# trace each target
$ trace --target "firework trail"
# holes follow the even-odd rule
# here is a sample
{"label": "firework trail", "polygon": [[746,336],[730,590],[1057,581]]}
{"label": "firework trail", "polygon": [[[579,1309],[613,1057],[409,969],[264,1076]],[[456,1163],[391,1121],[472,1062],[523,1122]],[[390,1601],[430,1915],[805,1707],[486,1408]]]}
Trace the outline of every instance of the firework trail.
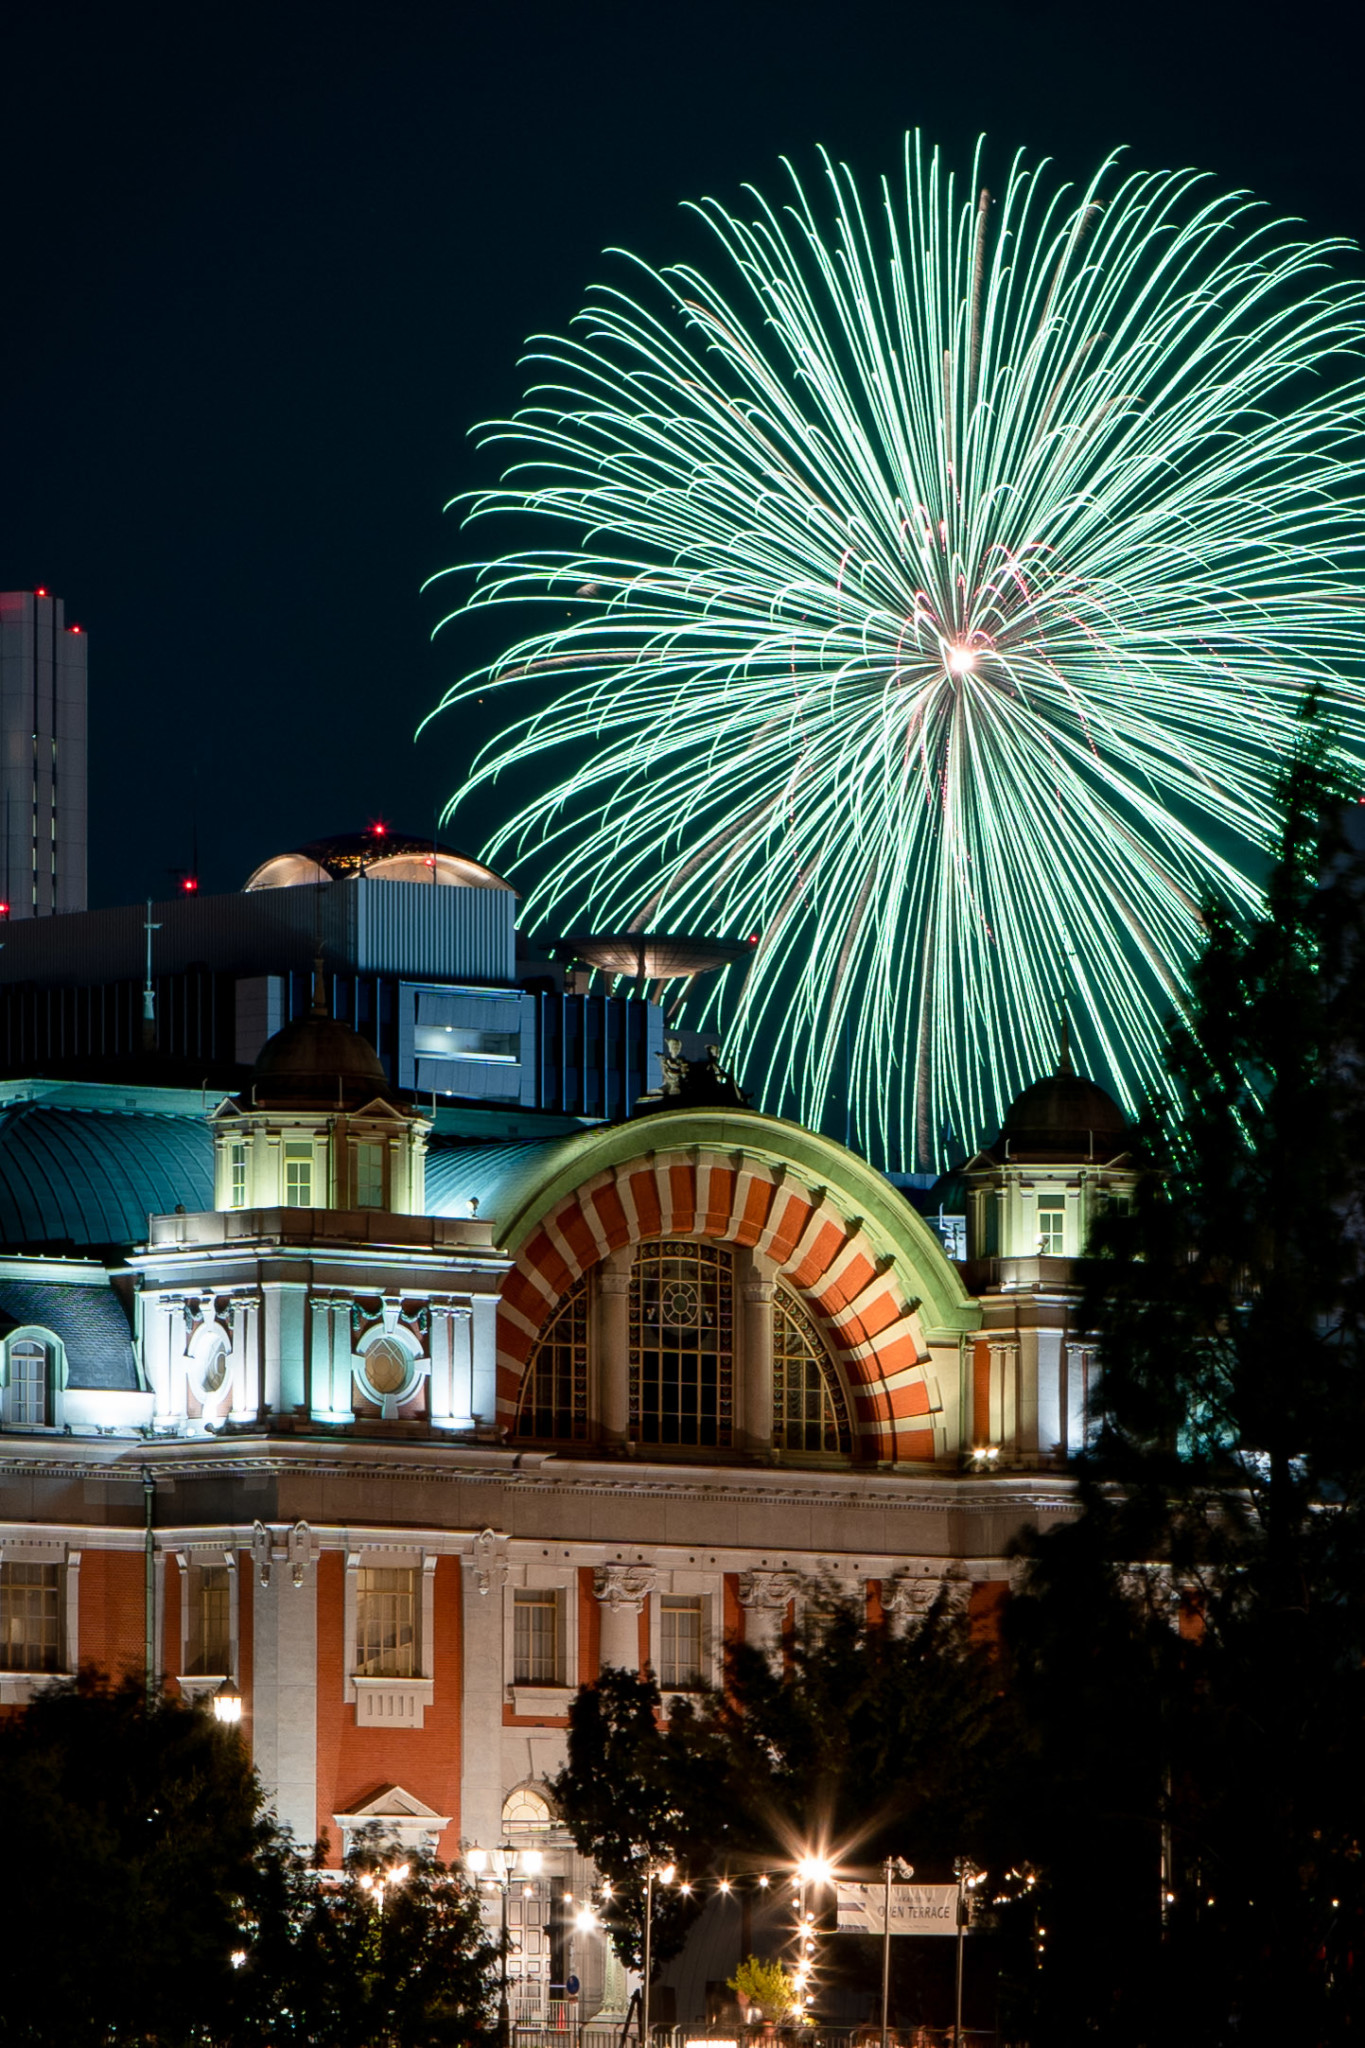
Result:
{"label": "firework trail", "polygon": [[857,1133],[874,1158],[932,1163],[948,1130],[977,1143],[1013,1093],[1050,1064],[1064,982],[1084,1058],[1131,1105],[1159,1077],[1162,1021],[1179,994],[1206,894],[1247,907],[1274,827],[1273,783],[1305,692],[1316,687],[1349,748],[1361,740],[1361,286],[1332,269],[1340,244],[1313,243],[1189,172],[1125,173],[1113,159],[1079,192],[1016,160],[995,197],[983,190],[981,149],[966,189],[911,135],[902,176],[865,207],[851,173],[825,159],[818,205],[795,178],[782,208],[753,193],[750,219],[703,202],[715,265],[633,270],[634,290],[597,288],[569,338],[537,340],[526,407],[482,436],[511,453],[501,484],[466,501],[474,525],[508,515],[547,541],[464,565],[473,578],[451,620],[506,610],[515,645],[447,693],[442,709],[505,688],[509,718],[460,795],[501,776],[520,804],[485,852],[532,875],[526,913],[555,925],[759,934],[746,977],[721,995],[735,1052],[766,1105],[818,1122],[848,1057]]}

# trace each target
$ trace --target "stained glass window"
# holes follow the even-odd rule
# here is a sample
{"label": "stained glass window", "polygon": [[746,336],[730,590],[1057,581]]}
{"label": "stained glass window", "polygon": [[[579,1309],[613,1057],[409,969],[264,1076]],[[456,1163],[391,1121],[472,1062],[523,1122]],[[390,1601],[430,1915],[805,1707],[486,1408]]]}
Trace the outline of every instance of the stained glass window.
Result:
{"label": "stained glass window", "polygon": [[728,1249],[690,1240],[642,1243],[636,1251],[631,1273],[629,1387],[631,1438],[646,1444],[729,1447],[733,1440],[733,1261]]}
{"label": "stained glass window", "polygon": [[522,1386],[515,1431],[516,1436],[567,1441],[588,1439],[588,1279],[583,1276],[555,1312],[535,1347]]}
{"label": "stained glass window", "polygon": [[835,1371],[812,1320],[794,1296],[780,1289],[774,1301],[773,1334],[773,1442],[778,1449],[850,1453],[851,1437],[846,1400]]}

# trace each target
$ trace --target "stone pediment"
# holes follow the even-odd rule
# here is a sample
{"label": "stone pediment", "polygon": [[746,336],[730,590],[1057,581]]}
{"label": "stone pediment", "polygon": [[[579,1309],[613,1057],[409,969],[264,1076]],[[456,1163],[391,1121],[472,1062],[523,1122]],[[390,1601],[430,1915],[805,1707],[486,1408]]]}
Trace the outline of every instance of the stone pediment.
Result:
{"label": "stone pediment", "polygon": [[450,1825],[451,1816],[440,1814],[404,1788],[395,1784],[386,1784],[350,1811],[333,1814],[332,1819],[348,1848],[354,1834],[368,1827],[377,1826],[404,1848],[433,1853],[442,1832]]}

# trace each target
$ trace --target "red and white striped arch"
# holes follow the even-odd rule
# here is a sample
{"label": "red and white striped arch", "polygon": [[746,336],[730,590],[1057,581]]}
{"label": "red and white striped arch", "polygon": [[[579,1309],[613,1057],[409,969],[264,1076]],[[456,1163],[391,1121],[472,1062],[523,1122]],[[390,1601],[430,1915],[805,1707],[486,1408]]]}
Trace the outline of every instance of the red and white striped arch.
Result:
{"label": "red and white striped arch", "polygon": [[498,1407],[500,1424],[512,1427],[526,1362],[545,1323],[576,1281],[609,1253],[652,1238],[693,1236],[744,1246],[767,1258],[813,1313],[842,1365],[854,1402],[858,1457],[885,1462],[929,1462],[946,1450],[937,1377],[914,1301],[900,1290],[893,1248],[875,1242],[861,1219],[845,1217],[829,1188],[814,1185],[798,1168],[690,1146],[686,1150],[650,1152],[599,1173],[562,1198],[530,1231],[504,1284],[498,1314]]}

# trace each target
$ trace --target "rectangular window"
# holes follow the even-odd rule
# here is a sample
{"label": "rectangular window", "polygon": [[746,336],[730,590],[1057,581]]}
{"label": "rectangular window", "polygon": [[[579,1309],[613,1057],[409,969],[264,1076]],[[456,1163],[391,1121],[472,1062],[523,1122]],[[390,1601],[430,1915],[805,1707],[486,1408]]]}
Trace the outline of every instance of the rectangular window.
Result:
{"label": "rectangular window", "polygon": [[513,1679],[517,1684],[558,1684],[560,1680],[558,1596],[553,1590],[516,1591],[514,1601]]}
{"label": "rectangular window", "polygon": [[1045,1205],[1040,1202],[1038,1212],[1039,1240],[1039,1251],[1041,1255],[1064,1256],[1064,1241],[1065,1209],[1063,1205]]}
{"label": "rectangular window", "polygon": [[234,1208],[245,1207],[247,1178],[245,1143],[233,1143],[230,1147],[230,1205]]}
{"label": "rectangular window", "polygon": [[356,1677],[410,1678],[419,1675],[417,1657],[417,1623],[418,1571],[414,1568],[392,1567],[360,1567],[357,1573],[356,1602]]}
{"label": "rectangular window", "polygon": [[487,1064],[518,1064],[520,1052],[520,1033],[483,1030],[453,1025],[419,1024],[414,1027],[414,1053],[424,1058],[469,1060]]}
{"label": "rectangular window", "polygon": [[664,1690],[688,1690],[705,1684],[704,1662],[704,1614],[702,1597],[662,1596],[660,1603],[660,1666],[659,1683]]}
{"label": "rectangular window", "polygon": [[355,1148],[355,1207],[383,1209],[384,1203],[384,1147],[378,1143],[358,1143]]}
{"label": "rectangular window", "polygon": [[286,1142],[284,1149],[285,1161],[285,1202],[287,1206],[311,1207],[313,1202],[313,1148],[311,1143]]}
{"label": "rectangular window", "polygon": [[191,1611],[188,1675],[231,1675],[231,1575],[228,1565],[203,1565],[193,1574],[190,1587]]}
{"label": "rectangular window", "polygon": [[4,1563],[0,1565],[0,1670],[15,1672],[54,1672],[60,1669],[61,1633],[60,1617],[61,1567],[54,1564]]}

